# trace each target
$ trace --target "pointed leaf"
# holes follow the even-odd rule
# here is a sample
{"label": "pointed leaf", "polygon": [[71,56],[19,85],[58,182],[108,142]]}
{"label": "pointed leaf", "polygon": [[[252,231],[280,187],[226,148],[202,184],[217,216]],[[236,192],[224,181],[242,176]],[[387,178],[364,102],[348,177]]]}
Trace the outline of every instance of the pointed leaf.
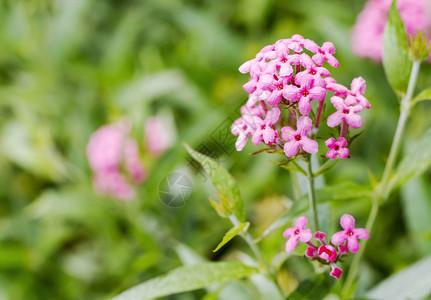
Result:
{"label": "pointed leaf", "polygon": [[413,100],[414,103],[421,101],[427,100],[431,100],[431,87],[428,87],[419,93]]}
{"label": "pointed leaf", "polygon": [[403,22],[396,7],[396,0],[394,0],[390,9],[387,22],[385,28],[383,38],[383,64],[387,79],[394,90],[398,95],[402,95],[406,92],[409,79],[412,62],[409,60],[407,38]]}
{"label": "pointed leaf", "polygon": [[222,240],[217,247],[212,251],[215,252],[219,250],[219,249],[227,243],[234,237],[239,233],[244,230],[246,232],[250,224],[249,222],[243,222],[245,223],[241,223],[230,229],[225,235]]}
{"label": "pointed leaf", "polygon": [[239,188],[235,180],[231,174],[216,161],[196,151],[195,151],[186,144],[183,144],[191,156],[200,163],[205,171],[211,179],[214,185],[218,195],[223,205],[223,207],[227,215],[235,214],[239,221],[243,222],[245,219],[244,207],[242,198],[240,194]]}
{"label": "pointed leaf", "polygon": [[132,288],[113,298],[113,300],[139,300],[152,299],[160,297],[198,289],[211,285],[230,281],[249,276],[258,272],[256,268],[249,267],[239,262],[229,261],[224,262],[206,263],[180,267],[173,270],[164,275],[147,281]]}

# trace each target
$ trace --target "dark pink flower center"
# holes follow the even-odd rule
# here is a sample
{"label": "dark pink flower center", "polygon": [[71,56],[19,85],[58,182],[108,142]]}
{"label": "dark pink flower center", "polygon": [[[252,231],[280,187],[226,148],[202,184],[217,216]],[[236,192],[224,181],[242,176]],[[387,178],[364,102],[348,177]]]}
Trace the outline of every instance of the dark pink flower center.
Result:
{"label": "dark pink flower center", "polygon": [[309,73],[312,75],[316,75],[316,72],[317,71],[313,70]]}
{"label": "dark pink flower center", "polygon": [[286,63],[287,61],[287,59],[285,58],[281,60],[282,63]]}
{"label": "dark pink flower center", "polygon": [[347,234],[349,236],[353,236],[354,232],[353,234],[353,231],[349,230]]}
{"label": "dark pink flower center", "polygon": [[297,230],[299,229],[295,230],[294,234],[297,235],[299,234],[299,230]]}
{"label": "dark pink flower center", "polygon": [[295,138],[296,141],[300,141],[302,139],[301,135],[296,135]]}
{"label": "dark pink flower center", "polygon": [[309,94],[308,90],[304,90],[302,93],[304,97],[305,95],[305,97],[309,95]]}
{"label": "dark pink flower center", "polygon": [[347,109],[343,109],[343,114],[349,114],[350,111]]}
{"label": "dark pink flower center", "polygon": [[334,148],[334,150],[338,151],[339,150],[339,146],[337,144]]}
{"label": "dark pink flower center", "polygon": [[278,90],[283,90],[284,86],[283,88],[283,85],[279,85],[278,88]]}

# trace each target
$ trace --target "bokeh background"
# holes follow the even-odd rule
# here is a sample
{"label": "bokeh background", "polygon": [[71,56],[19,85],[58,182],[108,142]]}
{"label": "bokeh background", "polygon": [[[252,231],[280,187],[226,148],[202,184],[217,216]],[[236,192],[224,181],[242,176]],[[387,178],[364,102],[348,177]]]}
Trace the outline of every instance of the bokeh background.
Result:
{"label": "bokeh background", "polygon": [[[237,116],[237,109],[248,98],[242,86],[249,78],[236,70],[266,45],[295,34],[300,34],[317,42],[333,41],[341,67],[330,70],[334,78],[348,86],[353,78],[361,76],[367,80],[367,96],[373,107],[362,114],[365,126],[351,149],[351,158],[342,162],[325,177],[326,184],[348,181],[370,187],[373,177],[380,178],[390,146],[399,112],[397,99],[387,83],[380,63],[355,57],[351,48],[351,29],[365,1],[361,0],[241,0],[237,1],[223,0],[135,0],[35,0],[30,1],[1,1],[0,9],[0,299],[105,299],[141,282],[181,265],[201,260],[218,260],[235,258],[239,251],[249,251],[240,239],[235,239],[216,253],[212,252],[230,226],[228,220],[220,219],[207,200],[213,191],[210,181],[191,165],[181,142],[186,142],[196,149],[205,144],[239,182],[252,232],[256,237],[284,211],[294,197],[288,172],[272,164],[268,159],[281,159],[264,154],[249,156],[256,148],[250,144],[240,153],[236,152],[229,135],[223,134]],[[387,202],[382,210],[364,257],[358,289],[365,291],[391,274],[431,252],[431,194],[429,173],[410,182]],[[150,178],[138,188],[137,197],[130,203],[95,195],[91,183],[92,175],[84,152],[91,133],[104,124],[116,122],[125,116],[133,122],[133,135],[140,144]],[[173,122],[175,130],[174,146],[157,158],[145,154],[143,143],[143,124],[150,115],[161,115]],[[173,171],[185,173],[193,182],[193,194],[186,204],[178,208],[167,207],[158,198],[159,183]],[[359,225],[364,225],[370,208],[370,199],[330,202],[326,217],[330,232],[338,231],[338,218],[346,211],[355,216]],[[291,257],[285,262],[281,279],[287,289],[294,290],[302,281],[317,278],[311,266],[299,257]],[[406,148],[430,126],[431,106],[424,101],[415,108],[404,144]],[[240,281],[222,288],[218,299],[262,299],[248,282]],[[283,252],[284,241],[281,229],[259,243],[269,258]],[[431,69],[427,65],[421,69],[418,88],[430,83]],[[170,297],[169,299],[201,299],[206,292],[202,290]],[[327,287],[336,291],[341,283],[332,281]]]}

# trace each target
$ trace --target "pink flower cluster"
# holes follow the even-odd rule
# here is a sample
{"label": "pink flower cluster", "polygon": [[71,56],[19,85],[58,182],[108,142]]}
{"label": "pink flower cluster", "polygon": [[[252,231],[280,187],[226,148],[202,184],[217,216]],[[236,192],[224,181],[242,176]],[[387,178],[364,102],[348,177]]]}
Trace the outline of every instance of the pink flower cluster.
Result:
{"label": "pink flower cluster", "polygon": [[[338,83],[332,78],[330,73],[323,65],[325,61],[333,67],[340,67],[337,59],[333,56],[335,52],[334,45],[330,42],[326,42],[320,47],[314,41],[306,39],[299,35],[295,35],[290,38],[279,40],[275,44],[264,47],[253,59],[246,62],[239,68],[240,73],[250,73],[250,80],[242,87],[250,94],[247,102],[241,109],[241,117],[234,122],[231,129],[232,133],[237,136],[236,149],[240,152],[245,146],[250,136],[253,145],[258,145],[262,142],[272,148],[283,148],[287,157],[293,157],[300,153],[317,153],[319,147],[317,142],[314,138],[320,125],[325,105],[325,99],[328,91],[334,92],[331,102],[337,111],[327,119],[327,125],[332,128],[341,124],[340,136],[336,142],[334,138],[327,139],[326,144],[329,149],[326,157],[335,159],[337,156],[345,159],[348,155],[346,135],[349,127],[356,129],[362,127],[362,118],[357,114],[365,108],[370,108],[369,102],[363,95],[365,91],[365,80],[360,77],[353,80],[350,89]],[[313,101],[317,106],[316,112],[313,112]]]}
{"label": "pink flower cluster", "polygon": [[128,136],[130,129],[126,122],[122,122],[114,125],[104,125],[91,135],[86,151],[89,163],[91,168],[94,173],[93,182],[94,187],[97,192],[104,195],[109,195],[114,198],[122,200],[131,200],[136,193],[132,183],[142,183],[146,178],[146,172],[139,156],[139,150],[137,142]]}
{"label": "pink flower cluster", "polygon": [[[369,239],[369,233],[364,228],[355,228],[355,220],[351,215],[345,214],[341,217],[340,225],[344,230],[336,233],[331,237],[329,244],[326,240],[326,234],[322,232],[318,231],[312,235],[311,229],[305,229],[308,221],[306,217],[302,216],[298,218],[294,228],[287,228],[283,234],[284,237],[289,239],[286,243],[285,251],[290,252],[294,251],[299,241],[306,243],[308,247],[305,253],[306,256],[321,263],[330,265],[331,269],[330,275],[338,279],[339,279],[343,271],[335,264],[342,259],[342,257],[350,252],[355,253],[359,251],[359,244],[358,239]],[[311,241],[312,236],[319,244],[317,245]]]}
{"label": "pink flower cluster", "polygon": [[[363,10],[359,15],[353,29],[352,42],[353,49],[356,54],[361,57],[368,57],[377,61],[382,61],[382,42],[384,29],[392,0],[369,0],[366,4]],[[397,7],[404,23],[407,34],[414,35],[418,30],[425,32],[431,41],[431,2],[428,0],[397,0]]]}

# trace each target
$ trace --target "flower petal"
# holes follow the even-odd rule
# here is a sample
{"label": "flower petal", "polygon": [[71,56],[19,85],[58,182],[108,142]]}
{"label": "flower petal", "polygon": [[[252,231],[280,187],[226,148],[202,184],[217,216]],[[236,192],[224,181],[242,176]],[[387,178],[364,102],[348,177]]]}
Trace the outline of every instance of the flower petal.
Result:
{"label": "flower petal", "polygon": [[290,127],[288,126],[284,126],[286,127],[281,128],[282,135],[282,139],[286,141],[290,141],[294,139],[294,135],[296,134],[296,131]]}
{"label": "flower petal", "polygon": [[306,229],[302,231],[298,234],[300,241],[305,243],[310,241],[312,237],[312,234],[311,229]]}
{"label": "flower petal", "polygon": [[337,111],[329,116],[327,120],[327,125],[330,127],[335,127],[339,125],[343,120],[344,118],[344,114],[341,114],[343,113]]}
{"label": "flower petal", "polygon": [[302,230],[306,227],[308,220],[306,217],[302,216],[298,218],[295,224],[295,228],[298,229]]}
{"label": "flower petal", "polygon": [[310,102],[310,98],[307,96],[302,96],[298,103],[299,112],[303,115],[307,115],[310,113],[312,106]]}
{"label": "flower petal", "polygon": [[312,121],[309,117],[305,116],[301,116],[298,121],[297,124],[297,132],[302,136],[304,136],[308,134],[308,133],[311,129],[312,125]]}
{"label": "flower petal", "polygon": [[331,240],[332,244],[337,245],[339,245],[346,241],[347,237],[348,237],[345,232],[346,231],[339,231],[332,236]]}
{"label": "flower petal", "polygon": [[355,224],[355,220],[352,216],[348,214],[344,214],[341,218],[340,220],[340,224],[342,228],[346,230],[350,230],[354,229]]}
{"label": "flower petal", "polygon": [[300,142],[303,150],[307,152],[312,154],[317,152],[318,150],[318,143],[315,141],[307,137],[302,137],[302,139]]}
{"label": "flower petal", "polygon": [[270,126],[275,124],[278,120],[280,116],[281,113],[279,108],[275,107],[268,112],[268,113],[265,119],[265,123]]}
{"label": "flower petal", "polygon": [[309,90],[310,96],[311,99],[317,101],[323,101],[326,96],[326,89],[323,88],[319,86],[317,86]]}
{"label": "flower petal", "polygon": [[294,236],[294,233],[296,229],[294,228],[288,228],[284,231],[283,235],[286,239],[287,238]]}
{"label": "flower petal", "polygon": [[347,158],[349,155],[349,149],[345,148],[342,148],[338,150],[338,156],[341,158]]}
{"label": "flower petal", "polygon": [[361,116],[354,114],[346,114],[345,117],[345,119],[348,125],[353,128],[356,129],[361,127],[362,125],[362,121]]}
{"label": "flower petal", "polygon": [[286,252],[290,252],[294,251],[297,245],[298,241],[299,238],[296,236],[294,236],[290,238],[289,239],[286,243],[286,244],[285,248]]}
{"label": "flower petal", "polygon": [[331,138],[325,141],[326,146],[329,148],[334,148],[335,146],[335,142],[336,142],[334,138],[332,136]]}
{"label": "flower petal", "polygon": [[355,235],[357,238],[366,240],[369,239],[369,234],[367,230],[363,228],[355,228],[353,231]]}
{"label": "flower petal", "polygon": [[294,157],[297,153],[299,149],[299,143],[296,141],[289,141],[291,142],[286,142],[284,146],[284,151],[287,157]]}
{"label": "flower petal", "polygon": [[358,252],[359,248],[359,242],[358,242],[356,237],[352,236],[349,236],[347,239],[347,245],[349,249],[352,253],[354,253]]}

